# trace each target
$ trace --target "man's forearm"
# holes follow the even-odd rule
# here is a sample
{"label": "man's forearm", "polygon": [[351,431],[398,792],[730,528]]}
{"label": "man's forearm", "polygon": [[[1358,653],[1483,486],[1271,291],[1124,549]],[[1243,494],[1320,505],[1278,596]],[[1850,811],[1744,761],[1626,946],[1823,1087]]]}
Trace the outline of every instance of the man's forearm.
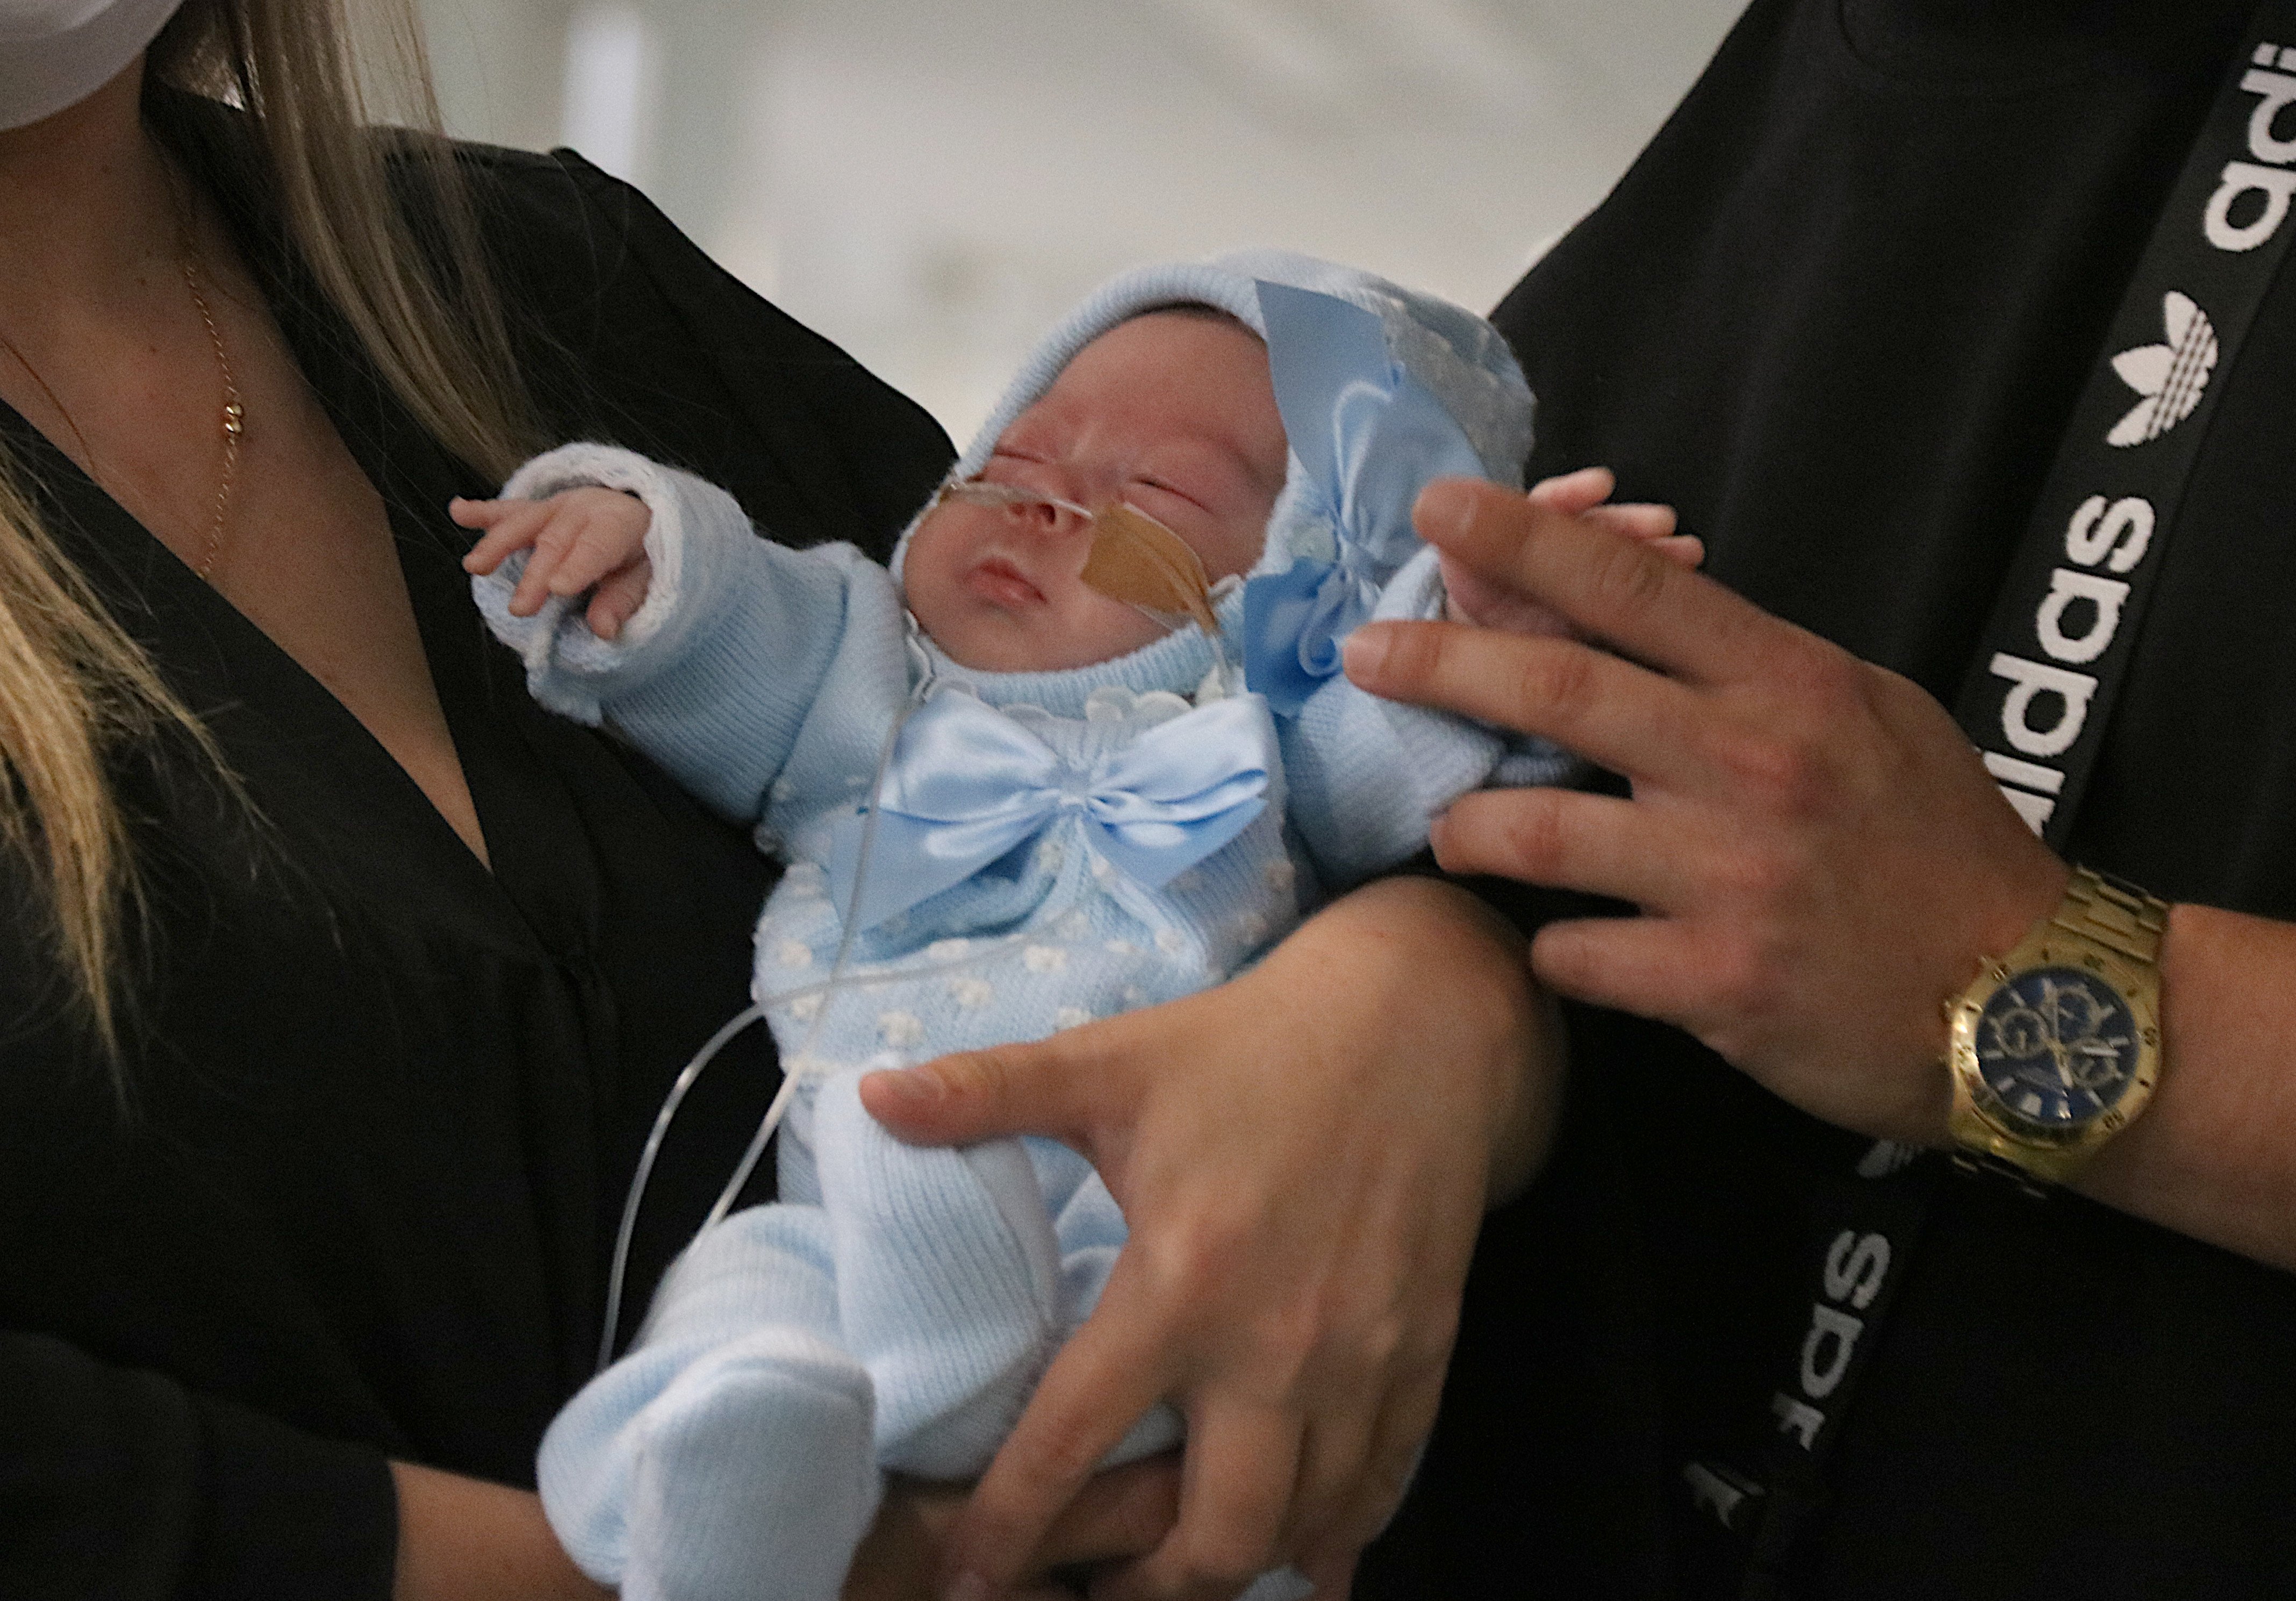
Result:
{"label": "man's forearm", "polygon": [[2076,1187],[2108,1204],[2275,1266],[2296,1270],[2296,925],[2192,905],[2173,907],[2162,948],[2163,1072],[2147,1112],[2101,1154]]}

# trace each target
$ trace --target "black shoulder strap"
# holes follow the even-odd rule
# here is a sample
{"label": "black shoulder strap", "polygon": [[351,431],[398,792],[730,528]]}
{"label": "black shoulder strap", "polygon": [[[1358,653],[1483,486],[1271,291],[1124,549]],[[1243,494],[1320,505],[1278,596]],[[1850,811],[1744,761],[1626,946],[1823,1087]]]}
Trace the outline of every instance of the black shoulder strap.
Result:
{"label": "black shoulder strap", "polygon": [[[1962,694],[1956,713],[2005,793],[2036,832],[2062,850],[2133,653],[2150,593],[2226,378],[2296,228],[2296,0],[2267,0],[2255,15],[2138,264],[2053,464]],[[1947,1168],[1941,1159],[1884,1143],[1815,1196],[1805,1277],[1808,1312],[1775,1371],[1751,1447],[1735,1460],[1686,1464],[1684,1487],[1735,1548],[1748,1601],[1775,1596],[1800,1531],[1824,1498],[1824,1470]]]}
{"label": "black shoulder strap", "polygon": [[2178,178],[2112,324],[2106,345],[2079,398],[1960,697],[1956,714],[2013,805],[2054,846],[2062,848],[2102,742],[2186,486],[2241,344],[2296,232],[2290,219],[2296,185],[2296,5],[2276,0],[2261,7]]}

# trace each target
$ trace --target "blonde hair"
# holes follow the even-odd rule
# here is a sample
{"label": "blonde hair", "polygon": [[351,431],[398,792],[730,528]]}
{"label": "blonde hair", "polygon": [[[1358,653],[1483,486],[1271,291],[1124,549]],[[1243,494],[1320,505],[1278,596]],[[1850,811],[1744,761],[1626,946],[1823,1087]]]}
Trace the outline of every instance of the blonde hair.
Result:
{"label": "blonde hair", "polygon": [[[226,102],[244,111],[294,250],[400,401],[439,444],[490,480],[500,480],[537,440],[466,187],[443,134],[411,0],[352,0],[366,34],[355,54],[348,0],[189,0],[148,52],[146,80]],[[0,844],[24,871],[73,1011],[117,1074],[133,995],[127,981],[144,905],[134,849],[107,768],[120,751],[157,741],[181,743],[236,792],[219,748],[43,527],[29,487],[0,451]],[[411,186],[414,204],[401,207],[393,177]]]}

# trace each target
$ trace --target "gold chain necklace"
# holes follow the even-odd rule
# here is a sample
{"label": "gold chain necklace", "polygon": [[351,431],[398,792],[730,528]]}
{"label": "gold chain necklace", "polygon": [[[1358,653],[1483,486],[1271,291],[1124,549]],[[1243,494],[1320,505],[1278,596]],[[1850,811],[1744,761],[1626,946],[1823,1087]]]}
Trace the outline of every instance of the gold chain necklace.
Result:
{"label": "gold chain necklace", "polygon": [[[221,333],[202,291],[189,216],[178,195],[178,263],[181,274],[209,339],[222,382],[223,405],[221,413],[224,465],[200,560],[193,565],[196,576],[209,583],[219,558],[237,480],[240,453],[245,430],[243,404]],[[96,463],[93,448],[59,396],[39,371],[4,333],[0,333],[0,346],[30,378],[78,442],[92,474]]]}
{"label": "gold chain necklace", "polygon": [[243,406],[222,336],[202,290],[190,222],[188,217],[179,218],[179,264],[184,281],[209,336],[221,377],[223,469],[201,558],[193,568],[201,580],[212,583],[214,570],[219,559],[237,479],[240,455],[245,430]]}

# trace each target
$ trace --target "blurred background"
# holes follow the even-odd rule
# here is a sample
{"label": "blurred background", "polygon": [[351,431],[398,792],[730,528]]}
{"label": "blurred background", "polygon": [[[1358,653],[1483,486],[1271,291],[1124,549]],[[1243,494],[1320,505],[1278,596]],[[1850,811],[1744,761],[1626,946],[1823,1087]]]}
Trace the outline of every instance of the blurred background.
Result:
{"label": "blurred background", "polygon": [[448,127],[462,136],[537,149],[565,144],[638,185],[726,267],[929,406],[961,444],[1038,333],[1099,280],[1134,263],[1252,244],[1283,245],[1341,259],[1488,309],[1545,246],[1602,198],[1708,59],[1743,0],[422,0]]}

